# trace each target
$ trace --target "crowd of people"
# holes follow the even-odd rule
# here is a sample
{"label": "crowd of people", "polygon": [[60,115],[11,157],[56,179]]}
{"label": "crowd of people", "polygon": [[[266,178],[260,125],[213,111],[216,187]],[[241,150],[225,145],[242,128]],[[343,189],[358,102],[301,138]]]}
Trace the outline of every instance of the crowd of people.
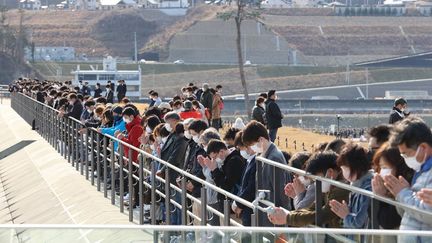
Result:
{"label": "crowd of people", "polygon": [[[259,96],[252,111],[252,120],[245,124],[238,118],[232,127],[222,128],[221,112],[223,108],[222,86],[211,88],[208,83],[199,88],[191,84],[181,89],[181,94],[166,102],[160,98],[158,92],[153,90],[149,92],[150,104],[143,114],[126,97],[118,96],[119,104],[114,104],[105,97],[92,97],[81,88],[73,86],[70,82],[40,82],[32,80],[17,80],[12,90],[32,97],[58,110],[61,117],[74,117],[82,122],[82,132],[92,127],[102,134],[108,134],[145,151],[188,173],[250,202],[255,200],[258,190],[269,190],[269,199],[276,206],[265,212],[259,212],[258,226],[286,225],[290,227],[304,227],[315,223],[315,182],[306,176],[300,176],[259,161],[258,156],[286,165],[301,169],[312,175],[319,176],[360,188],[422,210],[432,211],[432,135],[430,127],[421,119],[403,112],[407,104],[405,100],[397,99],[389,123],[371,128],[367,133],[369,147],[347,140],[339,139],[314,146],[314,151],[291,154],[281,150],[273,143],[278,130],[282,125],[283,116],[276,102],[277,98],[276,91],[272,90]],[[367,196],[339,188],[322,181],[323,198],[320,227],[366,229],[371,227],[371,200]],[[378,214],[378,224],[381,229],[432,230],[432,218],[420,213],[399,208],[379,201]],[[251,226],[253,209],[231,200],[232,217],[246,226]],[[165,212],[170,212],[170,224],[181,225],[181,211],[173,205],[171,210],[165,210],[165,203],[157,203],[161,211],[156,215],[158,223],[163,224],[166,219]],[[207,205],[223,213],[225,197],[208,187],[206,193]],[[200,200],[202,184],[187,177],[186,192]],[[136,185],[131,193],[125,187],[125,195],[119,195],[127,202],[133,196],[133,207],[139,206],[139,196]],[[169,170],[169,184],[180,187],[181,177],[175,170]],[[202,220],[200,202],[189,201],[192,213]],[[158,163],[156,176],[165,178],[168,169],[164,164]],[[432,240],[418,235],[400,242],[428,242]],[[214,214],[209,220],[210,225],[223,225],[224,221]],[[172,191],[173,199],[181,204],[180,194]],[[139,154],[134,151],[131,159],[136,163]],[[201,225],[200,220],[193,218],[190,224]],[[386,242],[395,242],[395,238],[387,235]],[[154,198],[148,198],[145,204],[156,203]],[[117,143],[115,150],[121,149]],[[120,191],[118,187],[109,189]],[[112,92],[111,87],[106,92]]]}

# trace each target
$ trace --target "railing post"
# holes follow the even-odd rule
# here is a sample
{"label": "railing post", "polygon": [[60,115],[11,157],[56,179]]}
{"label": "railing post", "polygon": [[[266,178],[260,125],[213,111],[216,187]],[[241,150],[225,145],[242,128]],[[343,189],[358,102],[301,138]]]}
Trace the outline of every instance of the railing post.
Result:
{"label": "railing post", "polygon": [[230,212],[231,212],[229,200],[226,197],[224,200],[224,226],[230,226]]}
{"label": "railing post", "polygon": [[201,189],[201,224],[202,226],[206,226],[207,222],[207,190],[205,186],[202,186]]}
{"label": "railing post", "polygon": [[151,220],[151,224],[154,225],[156,224],[156,161],[151,161],[151,202],[151,210],[150,214]]}
{"label": "railing post", "polygon": [[[101,157],[100,153],[102,152],[100,151],[101,145],[101,135],[98,131],[97,136],[97,142],[96,147],[97,145],[96,152],[97,156],[96,157],[96,167],[97,185],[97,190],[100,191],[101,189],[101,167],[100,169],[101,164],[100,157]],[[106,152],[104,149],[104,157],[106,157]]]}
{"label": "railing post", "polygon": [[144,205],[143,198],[143,166],[144,154],[140,153],[139,156],[139,183],[139,188],[138,186],[139,192],[139,224],[144,224],[144,216],[143,203]]}
{"label": "railing post", "polygon": [[104,136],[103,139],[103,157],[104,155],[103,162],[103,175],[104,193],[104,197],[107,198],[107,163],[107,152],[108,140],[106,136]]}
{"label": "railing post", "polygon": [[82,168],[82,162],[81,164],[80,161],[82,156],[80,156],[80,139],[80,135],[78,129],[78,123],[74,121],[71,121],[74,123],[75,127],[74,133],[75,132],[76,145],[75,166],[77,172],[79,169],[80,164]]}
{"label": "railing post", "polygon": [[[80,144],[79,142],[80,148],[80,174],[83,175],[84,173],[84,168],[85,166],[88,170],[87,165],[86,155],[87,153],[87,148],[85,147],[84,134],[79,133],[79,132],[78,128],[77,131],[81,140]],[[88,175],[87,178],[88,180]],[[78,123],[77,125],[79,125]]]}
{"label": "railing post", "polygon": [[315,183],[315,222],[316,226],[321,227],[322,227],[322,182],[318,180],[316,180]]}
{"label": "railing post", "polygon": [[124,150],[123,145],[119,144],[118,143],[119,157],[119,177],[120,197],[119,195],[120,201],[120,212],[124,213],[124,203],[123,199],[124,195],[124,178],[123,173],[124,175],[123,168],[123,162]]}
{"label": "railing post", "polygon": [[133,199],[135,194],[133,188],[133,182],[132,155],[132,150],[130,147],[128,150],[128,182],[129,200],[129,221],[132,222],[133,220],[133,210],[135,202],[133,202]]}
{"label": "railing post", "polygon": [[89,151],[89,146],[88,142],[89,138],[89,133],[87,129],[85,129],[85,134],[82,135],[82,136],[84,140],[83,144],[84,148],[84,156],[83,154],[84,161],[85,175],[87,181],[89,178],[89,157],[88,159]]}
{"label": "railing post", "polygon": [[166,216],[165,214],[166,221],[166,225],[171,225],[171,210],[170,206],[171,202],[170,203],[171,198],[170,187],[170,171],[168,167],[166,167],[165,172],[165,196]]}
{"label": "railing post", "polygon": [[[115,158],[114,143],[115,142],[110,139],[110,175],[109,175],[111,179],[111,204],[114,205],[115,203]],[[106,179],[108,176],[108,166],[107,164],[106,169],[104,167],[104,174],[106,174]],[[105,188],[107,187],[107,180],[103,182],[106,185]]]}
{"label": "railing post", "polygon": [[187,208],[187,196],[186,183],[186,178],[187,177],[183,176],[181,178],[181,205],[182,209],[181,212],[182,224],[184,225],[188,225],[187,214],[188,209]]}
{"label": "railing post", "polygon": [[[94,162],[95,162],[94,159],[95,155],[94,148],[94,130],[92,129],[90,129],[90,133],[91,151],[90,155],[91,157],[91,185],[94,185],[94,171],[95,173],[94,167],[95,169]],[[98,154],[97,156],[99,156]],[[88,170],[87,171],[88,173]]]}

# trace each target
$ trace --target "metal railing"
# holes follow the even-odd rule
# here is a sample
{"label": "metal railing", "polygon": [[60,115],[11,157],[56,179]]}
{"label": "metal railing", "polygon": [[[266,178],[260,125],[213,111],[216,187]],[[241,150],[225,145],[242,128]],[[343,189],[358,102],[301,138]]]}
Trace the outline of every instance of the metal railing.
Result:
{"label": "metal railing", "polygon": [[[156,203],[164,198],[166,223],[168,226],[171,222],[170,214],[174,208],[181,211],[181,225],[189,225],[192,219],[200,220],[202,226],[210,226],[209,212],[219,217],[225,226],[243,226],[231,217],[230,200],[235,201],[253,210],[251,226],[260,226],[258,212],[266,212],[266,208],[241,198],[185,171],[138,148],[132,146],[112,136],[99,133],[95,128],[90,128],[84,133],[79,133],[83,126],[81,122],[71,117],[67,118],[58,116],[58,111],[48,106],[20,93],[12,93],[11,106],[27,123],[32,124],[36,131],[46,140],[78,171],[100,191],[104,192],[104,197],[110,198],[112,205],[116,204],[115,186],[117,178],[120,189],[119,204],[120,212],[124,212],[125,206],[123,200],[124,190],[126,186],[130,194],[129,199],[129,206],[133,205],[132,193],[137,182],[139,199],[138,206],[139,215],[137,220],[132,209],[128,209],[129,221],[144,224],[144,203],[143,195],[150,192],[152,202],[150,212],[151,224],[156,224]],[[316,185],[315,202],[315,226],[322,226],[322,197],[321,182],[327,182],[334,186],[367,196],[372,199],[371,216],[373,228],[378,228],[376,217],[378,200],[405,210],[420,213],[426,217],[432,217],[432,212],[418,209],[409,205],[402,204],[394,200],[376,195],[371,192],[326,178],[309,174],[304,171],[257,156],[257,172],[265,164],[288,172],[306,176],[314,180]],[[212,190],[224,196],[223,209],[216,209],[207,204],[206,190]],[[201,184],[201,197],[197,198],[191,195],[186,189],[187,180],[192,180]],[[194,215],[188,206],[188,201],[200,204],[201,217]],[[180,186],[169,183],[171,177],[175,172],[181,176]],[[164,165],[166,169],[164,178],[157,176],[157,163]],[[272,202],[266,199],[259,201],[266,206],[273,206]],[[139,154],[138,161],[132,161],[133,150]],[[174,197],[180,192],[180,201],[176,201]],[[115,144],[119,145],[118,150],[114,150]],[[123,151],[128,148],[128,155]],[[219,233],[229,238],[227,234]],[[111,184],[111,190],[107,187]]]}

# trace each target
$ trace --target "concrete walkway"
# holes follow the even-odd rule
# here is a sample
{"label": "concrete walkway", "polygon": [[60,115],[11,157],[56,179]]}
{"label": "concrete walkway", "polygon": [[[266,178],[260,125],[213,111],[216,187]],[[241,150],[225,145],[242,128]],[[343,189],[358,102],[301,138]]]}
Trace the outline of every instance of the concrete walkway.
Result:
{"label": "concrete walkway", "polygon": [[[130,224],[127,215],[119,212],[119,208],[110,204],[110,200],[103,197],[103,193],[99,192],[82,176],[41,137],[36,132],[32,131],[30,126],[4,102],[0,107],[0,224]],[[102,230],[84,232],[79,230],[40,232],[33,230],[28,230],[18,236],[20,241],[41,242],[147,242],[153,238],[147,233],[142,231],[126,232],[118,232]],[[0,242],[11,241],[11,232],[0,232]],[[18,240],[16,234],[14,240]]]}

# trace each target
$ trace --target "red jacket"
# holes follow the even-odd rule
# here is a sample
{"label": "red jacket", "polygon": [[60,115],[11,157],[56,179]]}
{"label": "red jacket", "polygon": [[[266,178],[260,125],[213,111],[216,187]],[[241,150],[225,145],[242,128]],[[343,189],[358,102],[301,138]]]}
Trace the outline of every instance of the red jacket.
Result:
{"label": "red jacket", "polygon": [[[136,116],[133,121],[127,124],[126,123],[127,136],[121,140],[137,148],[141,147],[140,146],[140,141],[139,139],[143,133],[143,128],[140,123],[141,123],[141,118],[137,116]],[[134,150],[132,152],[132,161],[137,162],[138,152]],[[124,155],[127,159],[128,157],[129,148],[126,146],[124,146]]]}
{"label": "red jacket", "polygon": [[179,114],[182,120],[187,120],[185,119],[191,118],[198,119],[198,120],[202,119],[202,116],[200,112],[193,110],[189,110],[191,111],[184,111],[179,113],[181,114]]}

